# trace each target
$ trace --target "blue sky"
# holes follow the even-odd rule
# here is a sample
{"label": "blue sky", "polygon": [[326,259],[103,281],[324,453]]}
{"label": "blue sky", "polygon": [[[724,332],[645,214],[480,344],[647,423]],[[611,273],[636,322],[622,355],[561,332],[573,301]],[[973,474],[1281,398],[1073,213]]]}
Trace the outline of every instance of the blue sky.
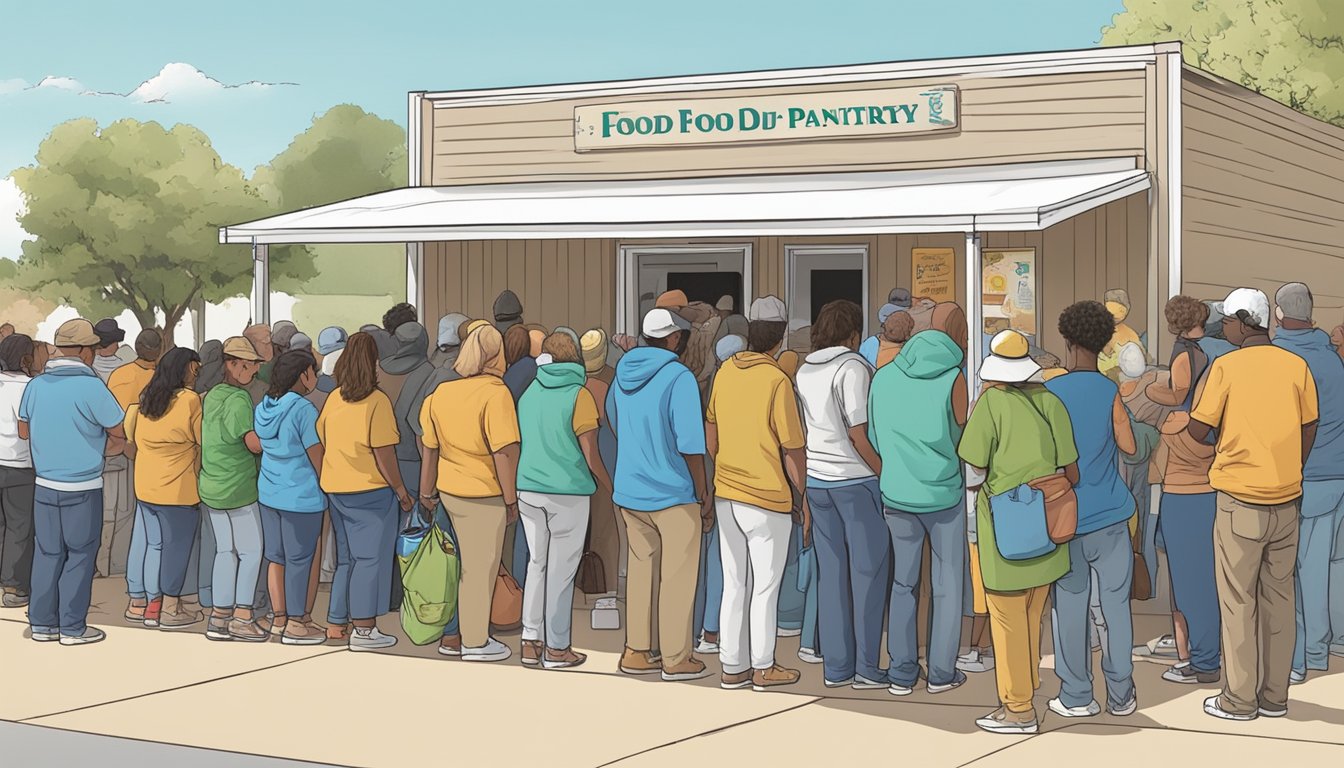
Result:
{"label": "blue sky", "polygon": [[[87,115],[105,123],[123,117],[198,125],[210,136],[224,160],[249,170],[273,157],[316,116],[337,103],[352,103],[405,125],[407,91],[499,86],[1090,47],[1123,0],[832,0],[681,0],[677,2],[499,0],[495,2],[303,0],[204,2],[49,0],[0,3],[0,178],[31,161],[40,141],[58,122]],[[17,229],[10,224],[15,197],[12,186],[0,183],[0,256],[15,258]]]}

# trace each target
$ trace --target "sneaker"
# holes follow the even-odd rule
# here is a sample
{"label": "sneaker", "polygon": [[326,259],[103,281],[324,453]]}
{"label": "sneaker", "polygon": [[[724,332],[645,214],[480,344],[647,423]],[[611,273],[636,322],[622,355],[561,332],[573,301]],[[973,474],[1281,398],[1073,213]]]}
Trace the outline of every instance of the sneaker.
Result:
{"label": "sneaker", "polygon": [[661,673],[662,680],[668,682],[677,682],[694,680],[703,678],[711,674],[704,663],[693,657],[674,667],[664,667]]}
{"label": "sneaker", "polygon": [[1294,670],[1290,672],[1289,681],[1290,685],[1299,685],[1305,683],[1308,674],[1304,671],[1300,672]]}
{"label": "sneaker", "polygon": [[570,648],[564,650],[544,649],[541,663],[543,669],[554,670],[578,667],[585,663],[588,658],[586,654],[580,653]]}
{"label": "sneaker", "polygon": [[854,690],[873,690],[886,689],[890,687],[889,682],[881,682],[869,679],[857,674],[853,679],[852,686]]}
{"label": "sneaker", "polygon": [[162,609],[162,596],[149,601],[143,613],[143,625],[150,628],[157,628],[160,624]]}
{"label": "sneaker", "polygon": [[59,632],[54,632],[31,630],[29,635],[33,641],[40,642],[58,642],[61,638]]}
{"label": "sneaker", "polygon": [[1286,716],[1288,712],[1287,707],[1277,708],[1270,706],[1271,707],[1263,706],[1258,707],[1258,715],[1270,718],[1281,718]]}
{"label": "sneaker", "polygon": [[494,662],[505,661],[511,657],[512,652],[509,647],[490,636],[484,646],[475,648],[463,647],[461,660],[471,662]]}
{"label": "sneaker", "polygon": [[1344,657],[1344,643],[1332,643],[1329,647],[1329,654],[1335,656],[1340,657]]}
{"label": "sneaker", "polygon": [[855,681],[854,676],[840,681],[824,680],[824,685],[829,688],[842,688],[851,686]]}
{"label": "sneaker", "polygon": [[247,620],[235,618],[228,623],[228,632],[233,639],[245,642],[266,642],[270,636],[269,631],[259,626],[256,620]]}
{"label": "sneaker", "polygon": [[94,627],[86,627],[85,631],[80,636],[60,636],[59,643],[63,646],[75,646],[98,643],[106,638],[106,634],[101,630]]}
{"label": "sneaker", "polygon": [[964,673],[980,673],[992,671],[995,665],[993,653],[986,654],[977,649],[972,649],[958,657],[956,668]]}
{"label": "sneaker", "polygon": [[123,616],[130,623],[143,625],[145,621],[145,615],[148,605],[137,606],[133,604],[128,604]]}
{"label": "sneaker", "polygon": [[201,612],[185,610],[185,605],[175,612],[162,611],[159,620],[159,629],[167,631],[174,631],[188,628],[199,623],[205,618]]}
{"label": "sneaker", "polygon": [[1134,714],[1137,710],[1137,694],[1135,693],[1128,702],[1118,707],[1112,707],[1108,702],[1108,713],[1113,716],[1120,717],[1126,717]]}
{"label": "sneaker", "polygon": [[798,670],[789,669],[776,664],[769,669],[755,670],[752,674],[752,688],[758,692],[763,692],[770,688],[796,684],[800,680],[801,674]]}
{"label": "sneaker", "polygon": [[696,653],[708,655],[715,655],[719,653],[720,647],[717,641],[709,641],[703,634],[698,641],[694,649]]}
{"label": "sneaker", "polygon": [[6,590],[3,595],[3,599],[2,603],[4,608],[22,608],[28,605],[30,600],[29,595],[15,591],[13,592]]}
{"label": "sneaker", "polygon": [[914,690],[913,686],[909,686],[893,683],[888,686],[888,692],[892,695],[900,697],[908,696],[913,694]]}
{"label": "sneaker", "polygon": [[953,680],[945,684],[934,684],[930,682],[927,685],[927,692],[931,694],[941,694],[959,688],[967,682],[967,676],[959,670],[954,673]]}
{"label": "sneaker", "polygon": [[442,639],[438,646],[437,652],[441,655],[452,658],[460,658],[462,655],[462,649],[460,635],[454,643],[445,644]]}
{"label": "sneaker", "polygon": [[208,621],[205,637],[210,640],[215,641],[231,641],[233,638],[229,631],[230,617],[223,617],[211,616]]}
{"label": "sneaker", "polygon": [[1229,712],[1221,707],[1219,696],[1213,696],[1205,699],[1203,706],[1204,712],[1209,715],[1216,718],[1233,721],[1248,721],[1255,720],[1258,716],[1258,712],[1246,714],[1240,714]]}
{"label": "sneaker", "polygon": [[780,627],[777,631],[777,637],[781,637],[785,638],[792,637],[796,637],[800,636],[802,632],[801,628],[786,628]]}
{"label": "sneaker", "polygon": [[637,651],[626,648],[619,663],[619,672],[630,675],[647,675],[656,674],[662,671],[660,662],[648,651]]}
{"label": "sneaker", "polygon": [[1101,707],[1098,702],[1094,700],[1085,706],[1081,707],[1069,707],[1063,704],[1060,698],[1054,698],[1049,701],[1048,706],[1051,711],[1060,716],[1068,718],[1082,718],[1098,716],[1101,712]]}
{"label": "sneaker", "polygon": [[1025,713],[1013,713],[1002,707],[997,710],[975,721],[976,726],[987,732],[1009,734],[1034,734],[1038,732],[1039,726],[1034,711]]}
{"label": "sneaker", "polygon": [[541,665],[542,647],[542,643],[539,641],[521,640],[520,650],[521,661],[523,665],[531,667],[537,667]]}
{"label": "sneaker", "polygon": [[823,657],[815,650],[810,648],[800,648],[798,655],[799,660],[805,663],[812,664],[822,664],[824,661]]}
{"label": "sneaker", "polygon": [[[364,652],[380,650],[393,647],[398,643],[397,638],[382,633],[377,627],[363,628],[357,627],[350,635],[348,647],[351,652]],[[282,642],[291,636],[292,629],[287,626],[285,635]]]}
{"label": "sneaker", "polygon": [[742,672],[731,674],[726,672],[721,675],[721,688],[729,690],[743,689],[752,686],[753,670],[749,669]]}
{"label": "sneaker", "polygon": [[1211,684],[1218,683],[1221,677],[1220,672],[1200,672],[1196,670],[1187,662],[1183,662],[1168,669],[1162,675],[1162,679],[1171,682],[1181,684]]}
{"label": "sneaker", "polygon": [[[300,646],[311,646],[324,644],[327,639],[325,631],[319,629],[311,625],[308,625],[297,619],[291,619],[286,625],[284,632],[281,637],[281,643],[285,645]],[[395,644],[395,638],[388,638],[392,640],[388,647]]]}

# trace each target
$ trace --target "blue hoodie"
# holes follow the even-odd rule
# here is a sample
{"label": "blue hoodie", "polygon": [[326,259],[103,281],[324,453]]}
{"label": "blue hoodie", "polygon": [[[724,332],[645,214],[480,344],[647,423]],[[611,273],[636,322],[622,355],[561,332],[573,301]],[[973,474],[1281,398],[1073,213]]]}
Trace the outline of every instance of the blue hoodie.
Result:
{"label": "blue hoodie", "polygon": [[104,383],[91,368],[74,358],[62,357],[50,361],[43,374],[30,381],[21,397],[18,419],[29,424],[31,457],[38,485],[63,491],[80,491],[101,488],[107,435],[105,430],[122,425],[123,411]]}
{"label": "blue hoodie", "polygon": [[315,428],[318,417],[317,408],[305,398],[292,391],[277,399],[266,395],[255,411],[255,431],[262,444],[262,457],[258,481],[259,499],[262,504],[277,510],[300,513],[322,513],[326,508],[326,498],[320,489],[317,474],[306,452],[308,448],[320,443]]}
{"label": "blue hoodie", "polygon": [[696,503],[695,488],[683,455],[705,455],[706,448],[699,390],[695,377],[670,351],[654,347],[637,347],[624,355],[617,365],[614,383],[608,394],[606,409],[617,438],[617,454],[613,500],[616,505],[633,511],[654,512],[678,505]]}
{"label": "blue hoodie", "polygon": [[1344,479],[1344,361],[1331,343],[1329,335],[1321,329],[1290,330],[1278,328],[1273,341],[1274,345],[1298,355],[1307,363],[1317,388],[1319,416],[1316,438],[1304,469],[1304,481],[1309,482]]}

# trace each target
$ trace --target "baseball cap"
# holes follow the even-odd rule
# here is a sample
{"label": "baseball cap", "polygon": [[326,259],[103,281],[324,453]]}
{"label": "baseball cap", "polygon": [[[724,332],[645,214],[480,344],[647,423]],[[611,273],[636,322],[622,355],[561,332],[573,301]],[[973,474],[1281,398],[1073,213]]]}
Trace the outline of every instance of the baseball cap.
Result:
{"label": "baseball cap", "polygon": [[236,336],[226,340],[223,345],[223,354],[227,357],[231,357],[242,360],[257,362],[261,362],[262,358],[253,345],[246,337]]}
{"label": "baseball cap", "polygon": [[663,293],[657,297],[655,306],[658,308],[669,309],[678,309],[685,308],[689,303],[688,297],[684,291],[680,290],[672,290]]}
{"label": "baseball cap", "polygon": [[1269,300],[1265,293],[1256,289],[1244,288],[1237,288],[1228,294],[1227,298],[1215,306],[1224,317],[1237,317],[1247,324],[1263,329],[1268,329],[1270,310]]}
{"label": "baseball cap", "polygon": [[691,324],[679,315],[667,309],[661,308],[655,308],[645,315],[642,325],[642,332],[644,336],[654,339],[664,339],[678,331],[690,331]]}
{"label": "baseball cap", "polygon": [[93,327],[103,346],[122,342],[125,338],[125,331],[121,329],[114,319],[109,318],[98,321]]}
{"label": "baseball cap", "polygon": [[289,350],[303,350],[312,351],[313,343],[311,338],[306,334],[302,332],[297,332],[291,338],[288,347]]}
{"label": "baseball cap", "polygon": [[786,306],[783,301],[774,295],[768,295],[757,299],[751,304],[749,312],[748,319],[753,322],[788,322]]}
{"label": "baseball cap", "polygon": [[894,288],[888,295],[887,303],[894,305],[899,309],[909,309],[912,305],[912,297],[911,293],[908,289],[900,288]]}
{"label": "baseball cap", "polygon": [[348,340],[347,332],[342,327],[332,326],[323,329],[319,334],[317,342],[317,349],[320,354],[327,355],[344,348]]}
{"label": "baseball cap", "polygon": [[92,347],[101,345],[102,341],[95,332],[94,327],[89,321],[81,318],[76,318],[63,323],[58,329],[54,337],[54,344],[58,347]]}

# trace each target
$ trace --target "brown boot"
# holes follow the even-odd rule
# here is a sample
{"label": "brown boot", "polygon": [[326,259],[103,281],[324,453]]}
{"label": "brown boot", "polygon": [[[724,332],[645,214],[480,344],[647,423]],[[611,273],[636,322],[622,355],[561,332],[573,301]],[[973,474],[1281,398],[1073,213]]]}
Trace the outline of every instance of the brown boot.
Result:
{"label": "brown boot", "polygon": [[798,682],[801,676],[799,671],[782,667],[776,664],[769,669],[755,670],[752,675],[752,686],[754,690],[760,692],[772,687],[792,685]]}
{"label": "brown boot", "polygon": [[723,673],[721,679],[721,687],[728,690],[743,689],[751,686],[753,673],[751,669],[742,672],[733,674],[727,673]]}
{"label": "brown boot", "polygon": [[710,674],[704,663],[693,657],[673,667],[664,666],[661,676],[664,681],[673,682],[690,681],[706,677]]}
{"label": "brown boot", "polygon": [[631,675],[645,675],[656,674],[661,671],[661,665],[653,659],[648,651],[638,651],[626,648],[622,656],[618,669],[623,673]]}

